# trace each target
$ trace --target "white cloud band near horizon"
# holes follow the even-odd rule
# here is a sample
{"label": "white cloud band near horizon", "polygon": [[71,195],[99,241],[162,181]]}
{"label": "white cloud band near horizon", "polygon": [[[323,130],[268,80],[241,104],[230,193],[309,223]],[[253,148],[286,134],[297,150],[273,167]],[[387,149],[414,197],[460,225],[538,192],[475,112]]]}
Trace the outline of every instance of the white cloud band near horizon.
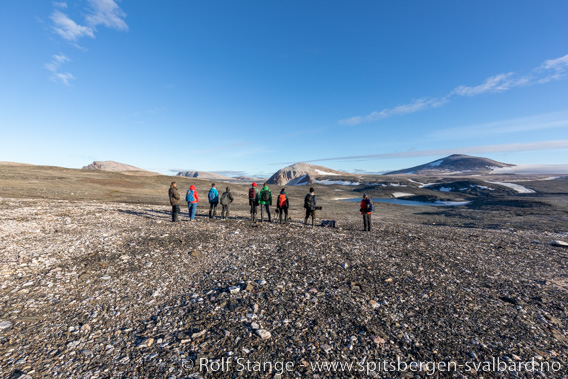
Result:
{"label": "white cloud band near horizon", "polygon": [[568,140],[555,140],[551,141],[545,141],[526,143],[517,143],[494,145],[487,145],[452,148],[428,150],[419,150],[387,153],[334,157],[322,158],[302,161],[308,163],[328,161],[351,160],[391,159],[396,158],[428,157],[435,156],[446,156],[454,154],[474,154],[533,151],[568,149]]}
{"label": "white cloud band near horizon", "polygon": [[428,109],[436,108],[449,102],[452,97],[457,96],[463,97],[468,96],[475,96],[487,93],[498,93],[507,91],[514,88],[546,83],[564,78],[568,70],[568,54],[558,58],[547,60],[542,64],[525,75],[517,75],[512,72],[499,74],[488,78],[481,84],[476,86],[459,86],[449,92],[446,96],[439,98],[424,98],[392,108],[386,108],[380,111],[375,111],[363,116],[356,116],[344,119],[338,121],[339,124],[351,126],[360,124],[366,122],[378,121],[391,116],[409,114]]}

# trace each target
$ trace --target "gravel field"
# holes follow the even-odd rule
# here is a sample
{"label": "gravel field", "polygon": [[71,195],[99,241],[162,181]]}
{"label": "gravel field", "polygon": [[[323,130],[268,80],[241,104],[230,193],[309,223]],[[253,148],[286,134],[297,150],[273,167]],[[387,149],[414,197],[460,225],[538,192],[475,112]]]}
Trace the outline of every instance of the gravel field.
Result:
{"label": "gravel field", "polygon": [[196,222],[188,222],[184,213],[180,223],[172,223],[167,205],[2,198],[0,202],[0,378],[8,378],[319,378],[411,377],[500,378],[568,378],[568,248],[550,245],[551,241],[568,241],[566,232],[468,228],[391,222],[376,214],[372,233],[362,233],[359,218],[346,218],[337,228],[306,228],[295,220],[289,225],[250,223],[244,208],[237,208],[229,221],[205,219],[202,206]]}

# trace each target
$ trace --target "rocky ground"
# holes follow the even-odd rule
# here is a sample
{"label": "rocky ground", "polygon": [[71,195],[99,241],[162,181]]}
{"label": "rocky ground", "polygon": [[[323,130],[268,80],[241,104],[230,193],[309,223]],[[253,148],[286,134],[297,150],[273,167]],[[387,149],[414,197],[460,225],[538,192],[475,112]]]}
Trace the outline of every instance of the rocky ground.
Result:
{"label": "rocky ground", "polygon": [[247,378],[446,377],[467,378],[532,377],[568,378],[568,248],[550,245],[550,241],[567,241],[567,234],[524,230],[497,230],[389,223],[376,221],[371,233],[361,232],[359,220],[340,223],[340,228],[306,228],[295,221],[286,226],[272,223],[251,224],[243,211],[237,211],[230,220],[208,220],[202,208],[196,221],[171,223],[168,207],[154,205],[0,198],[0,247],[1,273],[0,302],[0,378]]}

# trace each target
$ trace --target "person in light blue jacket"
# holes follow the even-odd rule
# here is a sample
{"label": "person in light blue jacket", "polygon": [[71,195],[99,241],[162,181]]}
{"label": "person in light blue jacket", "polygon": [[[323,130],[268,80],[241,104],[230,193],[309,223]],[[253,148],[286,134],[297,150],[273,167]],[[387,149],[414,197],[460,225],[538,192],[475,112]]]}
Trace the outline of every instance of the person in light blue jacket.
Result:
{"label": "person in light blue jacket", "polygon": [[210,190],[208,194],[208,198],[210,206],[209,213],[209,218],[215,218],[216,216],[216,209],[219,202],[219,195],[217,190],[215,187],[215,183],[212,183],[211,189]]}

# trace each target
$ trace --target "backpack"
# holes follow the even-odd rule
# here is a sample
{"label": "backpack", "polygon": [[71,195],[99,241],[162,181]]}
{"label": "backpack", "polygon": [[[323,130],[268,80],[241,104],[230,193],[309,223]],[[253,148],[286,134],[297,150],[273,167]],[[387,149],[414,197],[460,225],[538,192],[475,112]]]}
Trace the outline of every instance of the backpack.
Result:
{"label": "backpack", "polygon": [[221,205],[225,205],[225,206],[229,204],[228,192],[225,192],[221,197],[220,201]]}
{"label": "backpack", "polygon": [[280,194],[278,198],[278,207],[281,208],[285,208],[287,202],[287,198],[285,194]]}
{"label": "backpack", "polygon": [[249,199],[255,199],[257,195],[256,193],[256,189],[253,187],[252,186],[249,190]]}
{"label": "backpack", "polygon": [[261,200],[264,202],[269,202],[270,200],[270,194],[269,190],[263,190],[262,197],[261,195]]}
{"label": "backpack", "polygon": [[213,189],[211,189],[208,194],[208,199],[210,203],[215,203],[218,197],[218,196]]}
{"label": "backpack", "polygon": [[186,194],[186,200],[189,204],[190,203],[194,201],[195,201],[194,194],[193,195],[193,190],[188,190]]}
{"label": "backpack", "polygon": [[304,208],[311,210],[314,210],[314,206],[313,197],[311,194],[307,194],[305,198]]}
{"label": "backpack", "polygon": [[367,212],[373,212],[374,209],[373,204],[372,198],[367,198],[366,203]]}

